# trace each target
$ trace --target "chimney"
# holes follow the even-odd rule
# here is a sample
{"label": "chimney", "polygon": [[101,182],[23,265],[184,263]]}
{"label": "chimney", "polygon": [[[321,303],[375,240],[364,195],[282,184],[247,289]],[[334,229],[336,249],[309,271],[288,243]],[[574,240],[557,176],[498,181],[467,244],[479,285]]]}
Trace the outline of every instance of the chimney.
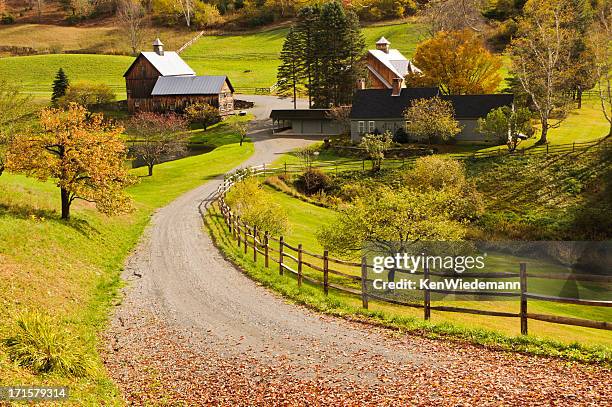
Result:
{"label": "chimney", "polygon": [[362,78],[357,81],[357,90],[365,90],[366,88],[366,82],[365,78]]}
{"label": "chimney", "polygon": [[380,50],[388,54],[389,52],[390,46],[390,42],[383,36],[377,41],[376,46],[377,50]]}
{"label": "chimney", "polygon": [[402,87],[403,79],[401,78],[393,78],[392,91],[392,96],[400,96]]}
{"label": "chimney", "polygon": [[165,55],[164,54],[163,44],[158,37],[154,42],[153,44],[153,48],[154,52],[161,56]]}

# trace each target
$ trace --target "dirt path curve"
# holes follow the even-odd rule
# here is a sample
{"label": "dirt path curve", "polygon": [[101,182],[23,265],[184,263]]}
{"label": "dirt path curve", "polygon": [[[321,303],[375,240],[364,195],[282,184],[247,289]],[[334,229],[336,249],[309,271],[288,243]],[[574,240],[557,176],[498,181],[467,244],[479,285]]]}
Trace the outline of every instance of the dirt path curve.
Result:
{"label": "dirt path curve", "polygon": [[[123,277],[129,282],[122,305],[118,307],[107,335],[108,349],[105,356],[107,368],[130,404],[213,405],[458,405],[540,404],[579,405],[612,403],[610,372],[595,368],[565,364],[558,361],[487,351],[472,346],[435,341],[413,336],[393,336],[390,332],[320,315],[288,303],[250,280],[223,258],[203,229],[198,207],[202,199],[214,191],[221,180],[217,179],[187,193],[156,213],[142,242],[128,261]],[[267,129],[266,121],[258,121],[252,131],[256,152],[244,165],[256,165],[272,161],[277,154],[307,144],[313,140],[274,138]],[[266,117],[270,107],[278,108],[285,103],[272,98],[258,97],[255,112],[259,118]]]}

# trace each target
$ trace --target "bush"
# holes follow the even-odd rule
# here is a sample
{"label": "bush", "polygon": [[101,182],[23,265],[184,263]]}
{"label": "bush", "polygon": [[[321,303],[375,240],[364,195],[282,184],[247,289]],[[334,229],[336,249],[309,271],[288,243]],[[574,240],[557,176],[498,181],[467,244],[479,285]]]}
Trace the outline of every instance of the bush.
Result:
{"label": "bush", "polygon": [[108,85],[86,82],[78,82],[80,83],[71,84],[68,88],[65,95],[59,99],[58,104],[61,106],[66,106],[71,103],[76,103],[79,105],[86,107],[90,107],[96,105],[109,103],[115,100],[115,95],[113,90]]}
{"label": "bush", "polygon": [[199,28],[204,28],[211,27],[217,25],[223,21],[223,19],[220,13],[218,8],[214,5],[201,2],[196,2],[194,11],[193,20],[192,19],[193,24]]}
{"label": "bush", "polygon": [[309,195],[317,193],[325,190],[330,186],[331,182],[330,178],[324,173],[320,170],[315,168],[308,168],[300,176],[296,182],[296,185],[300,191],[304,193]]}
{"label": "bush", "polygon": [[29,312],[17,318],[15,327],[11,336],[3,340],[11,360],[21,366],[29,368],[36,373],[56,373],[68,376],[84,377],[89,375],[93,368],[93,364],[87,356],[73,340],[71,335],[62,327],[58,321],[37,312]]}
{"label": "bush", "polygon": [[16,23],[15,22],[15,17],[10,14],[2,14],[0,17],[0,24],[4,25],[8,25]]}
{"label": "bush", "polygon": [[404,127],[399,127],[395,133],[393,137],[393,141],[397,143],[405,144],[410,142],[410,138]]}
{"label": "bush", "polygon": [[258,230],[262,232],[267,231],[272,234],[277,235],[281,234],[288,229],[288,217],[286,211],[279,205],[270,201],[268,194],[262,189],[260,184],[257,180],[250,178],[236,184],[231,190],[226,198],[226,202],[239,217],[250,226],[256,226]]}

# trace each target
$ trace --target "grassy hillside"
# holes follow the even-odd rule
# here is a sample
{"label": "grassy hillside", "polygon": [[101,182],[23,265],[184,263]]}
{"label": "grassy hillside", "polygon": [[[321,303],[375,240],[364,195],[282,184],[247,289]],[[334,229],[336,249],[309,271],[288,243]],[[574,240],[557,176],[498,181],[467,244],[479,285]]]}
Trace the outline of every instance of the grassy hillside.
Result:
{"label": "grassy hillside", "polygon": [[39,97],[50,97],[53,80],[58,69],[63,68],[72,82],[81,81],[88,81],[104,83],[112,87],[120,98],[125,98],[125,82],[122,75],[133,61],[132,57],[123,56],[72,54],[53,54],[51,55],[41,55],[0,58],[0,81],[4,80],[11,83],[21,84],[25,90]]}
{"label": "grassy hillside", "polygon": [[[191,47],[182,54],[183,58],[195,69],[198,74],[207,75],[227,74],[239,91],[251,91],[256,87],[269,87],[276,82],[276,71],[279,64],[279,54],[288,29],[282,28],[253,34],[214,36],[203,36]],[[398,24],[365,27],[363,31],[368,49],[374,48],[374,44],[381,36],[385,36],[392,43],[392,47],[397,48],[408,56],[412,55],[422,33],[423,25],[415,23],[396,23]]]}
{"label": "grassy hillside", "polygon": [[[310,204],[281,192],[266,187],[270,201],[281,205],[289,215],[289,229],[284,235],[285,241],[294,246],[301,242],[305,249],[312,252],[322,253],[322,248],[315,236],[316,229],[333,221],[336,211]],[[608,331],[552,324],[536,321],[529,321],[530,331],[532,335],[542,338],[561,341],[565,343],[577,342],[592,345],[604,345],[612,348],[612,334]],[[432,323],[451,323],[463,329],[485,329],[512,336],[520,334],[520,324],[517,318],[492,317],[466,314],[449,313],[434,311],[432,315]],[[533,301],[529,301],[530,312],[546,314],[572,316],[570,317],[599,320],[610,320],[612,313],[611,309],[600,307],[591,307]],[[519,300],[505,301],[456,301],[435,302],[435,305],[442,305],[510,312],[519,312]],[[391,317],[411,317],[422,318],[422,310],[398,306],[381,302],[374,302],[369,309],[379,311]],[[359,307],[360,302],[359,298],[336,292],[335,299],[354,307]],[[537,286],[550,283],[548,280],[530,279],[532,287],[537,293]],[[550,267],[530,260],[533,270],[546,270]],[[304,273],[320,280],[322,279],[321,273],[306,269]],[[350,273],[358,273],[357,268],[343,270]],[[307,258],[308,261],[317,262],[316,259]],[[553,280],[552,284],[565,284]],[[333,268],[343,268],[335,264]],[[225,248],[233,252],[234,248]],[[504,257],[504,264],[509,262]],[[521,261],[517,259],[514,265]],[[342,284],[348,284],[345,280]]]}
{"label": "grassy hillside", "polygon": [[107,377],[98,355],[99,342],[97,336],[105,324],[110,304],[116,300],[116,292],[121,283],[119,277],[125,258],[137,242],[153,211],[169,202],[179,195],[225,172],[247,158],[254,149],[249,142],[240,148],[238,138],[229,134],[226,123],[211,128],[205,135],[197,134],[199,140],[218,146],[213,152],[155,166],[154,177],[145,177],[145,168],[134,170],[135,174],[142,177],[140,182],[129,190],[137,208],[132,214],[113,217],[100,216],[88,203],[75,202],[73,217],[69,222],[61,221],[58,214],[59,192],[51,182],[43,183],[18,175],[4,173],[0,178],[0,338],[5,338],[13,330],[15,317],[27,310],[46,311],[59,320],[60,325],[71,333],[80,348],[85,350],[95,365],[95,374],[90,379],[69,379],[57,376],[35,376],[29,370],[17,366],[9,361],[5,349],[0,346],[0,385],[27,383],[63,384],[71,386],[71,400],[73,405],[120,405],[120,397],[111,381]]}

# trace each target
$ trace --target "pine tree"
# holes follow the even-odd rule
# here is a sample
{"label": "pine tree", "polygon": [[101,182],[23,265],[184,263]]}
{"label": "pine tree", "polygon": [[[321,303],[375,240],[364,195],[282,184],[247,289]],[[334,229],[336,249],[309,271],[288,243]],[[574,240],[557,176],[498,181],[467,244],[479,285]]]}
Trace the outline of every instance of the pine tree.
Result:
{"label": "pine tree", "polygon": [[61,67],[57,73],[55,78],[53,82],[53,88],[51,100],[54,105],[57,104],[58,99],[64,96],[69,85],[69,81],[67,76]]}
{"label": "pine tree", "polygon": [[299,90],[303,87],[304,79],[304,74],[303,65],[300,61],[300,57],[302,50],[301,36],[296,32],[292,26],[285,40],[280,56],[281,64],[277,73],[277,91],[280,96],[287,97],[292,94],[294,105],[294,109],[297,109],[297,97]]}
{"label": "pine tree", "polygon": [[365,47],[365,42],[361,34],[357,16],[351,12],[346,13],[340,1],[326,3],[321,9],[320,16],[316,26],[314,43],[318,49],[318,68],[316,82],[314,82],[311,90],[314,106],[322,108],[344,105],[351,102],[355,83],[362,72],[361,58]]}
{"label": "pine tree", "polygon": [[313,5],[302,8],[298,13],[296,31],[302,45],[301,53],[299,57],[306,80],[306,87],[308,91],[309,99],[309,107],[312,107],[312,97],[313,89],[316,88],[318,82],[319,62],[319,48],[314,40],[318,23],[320,12],[320,5]]}

